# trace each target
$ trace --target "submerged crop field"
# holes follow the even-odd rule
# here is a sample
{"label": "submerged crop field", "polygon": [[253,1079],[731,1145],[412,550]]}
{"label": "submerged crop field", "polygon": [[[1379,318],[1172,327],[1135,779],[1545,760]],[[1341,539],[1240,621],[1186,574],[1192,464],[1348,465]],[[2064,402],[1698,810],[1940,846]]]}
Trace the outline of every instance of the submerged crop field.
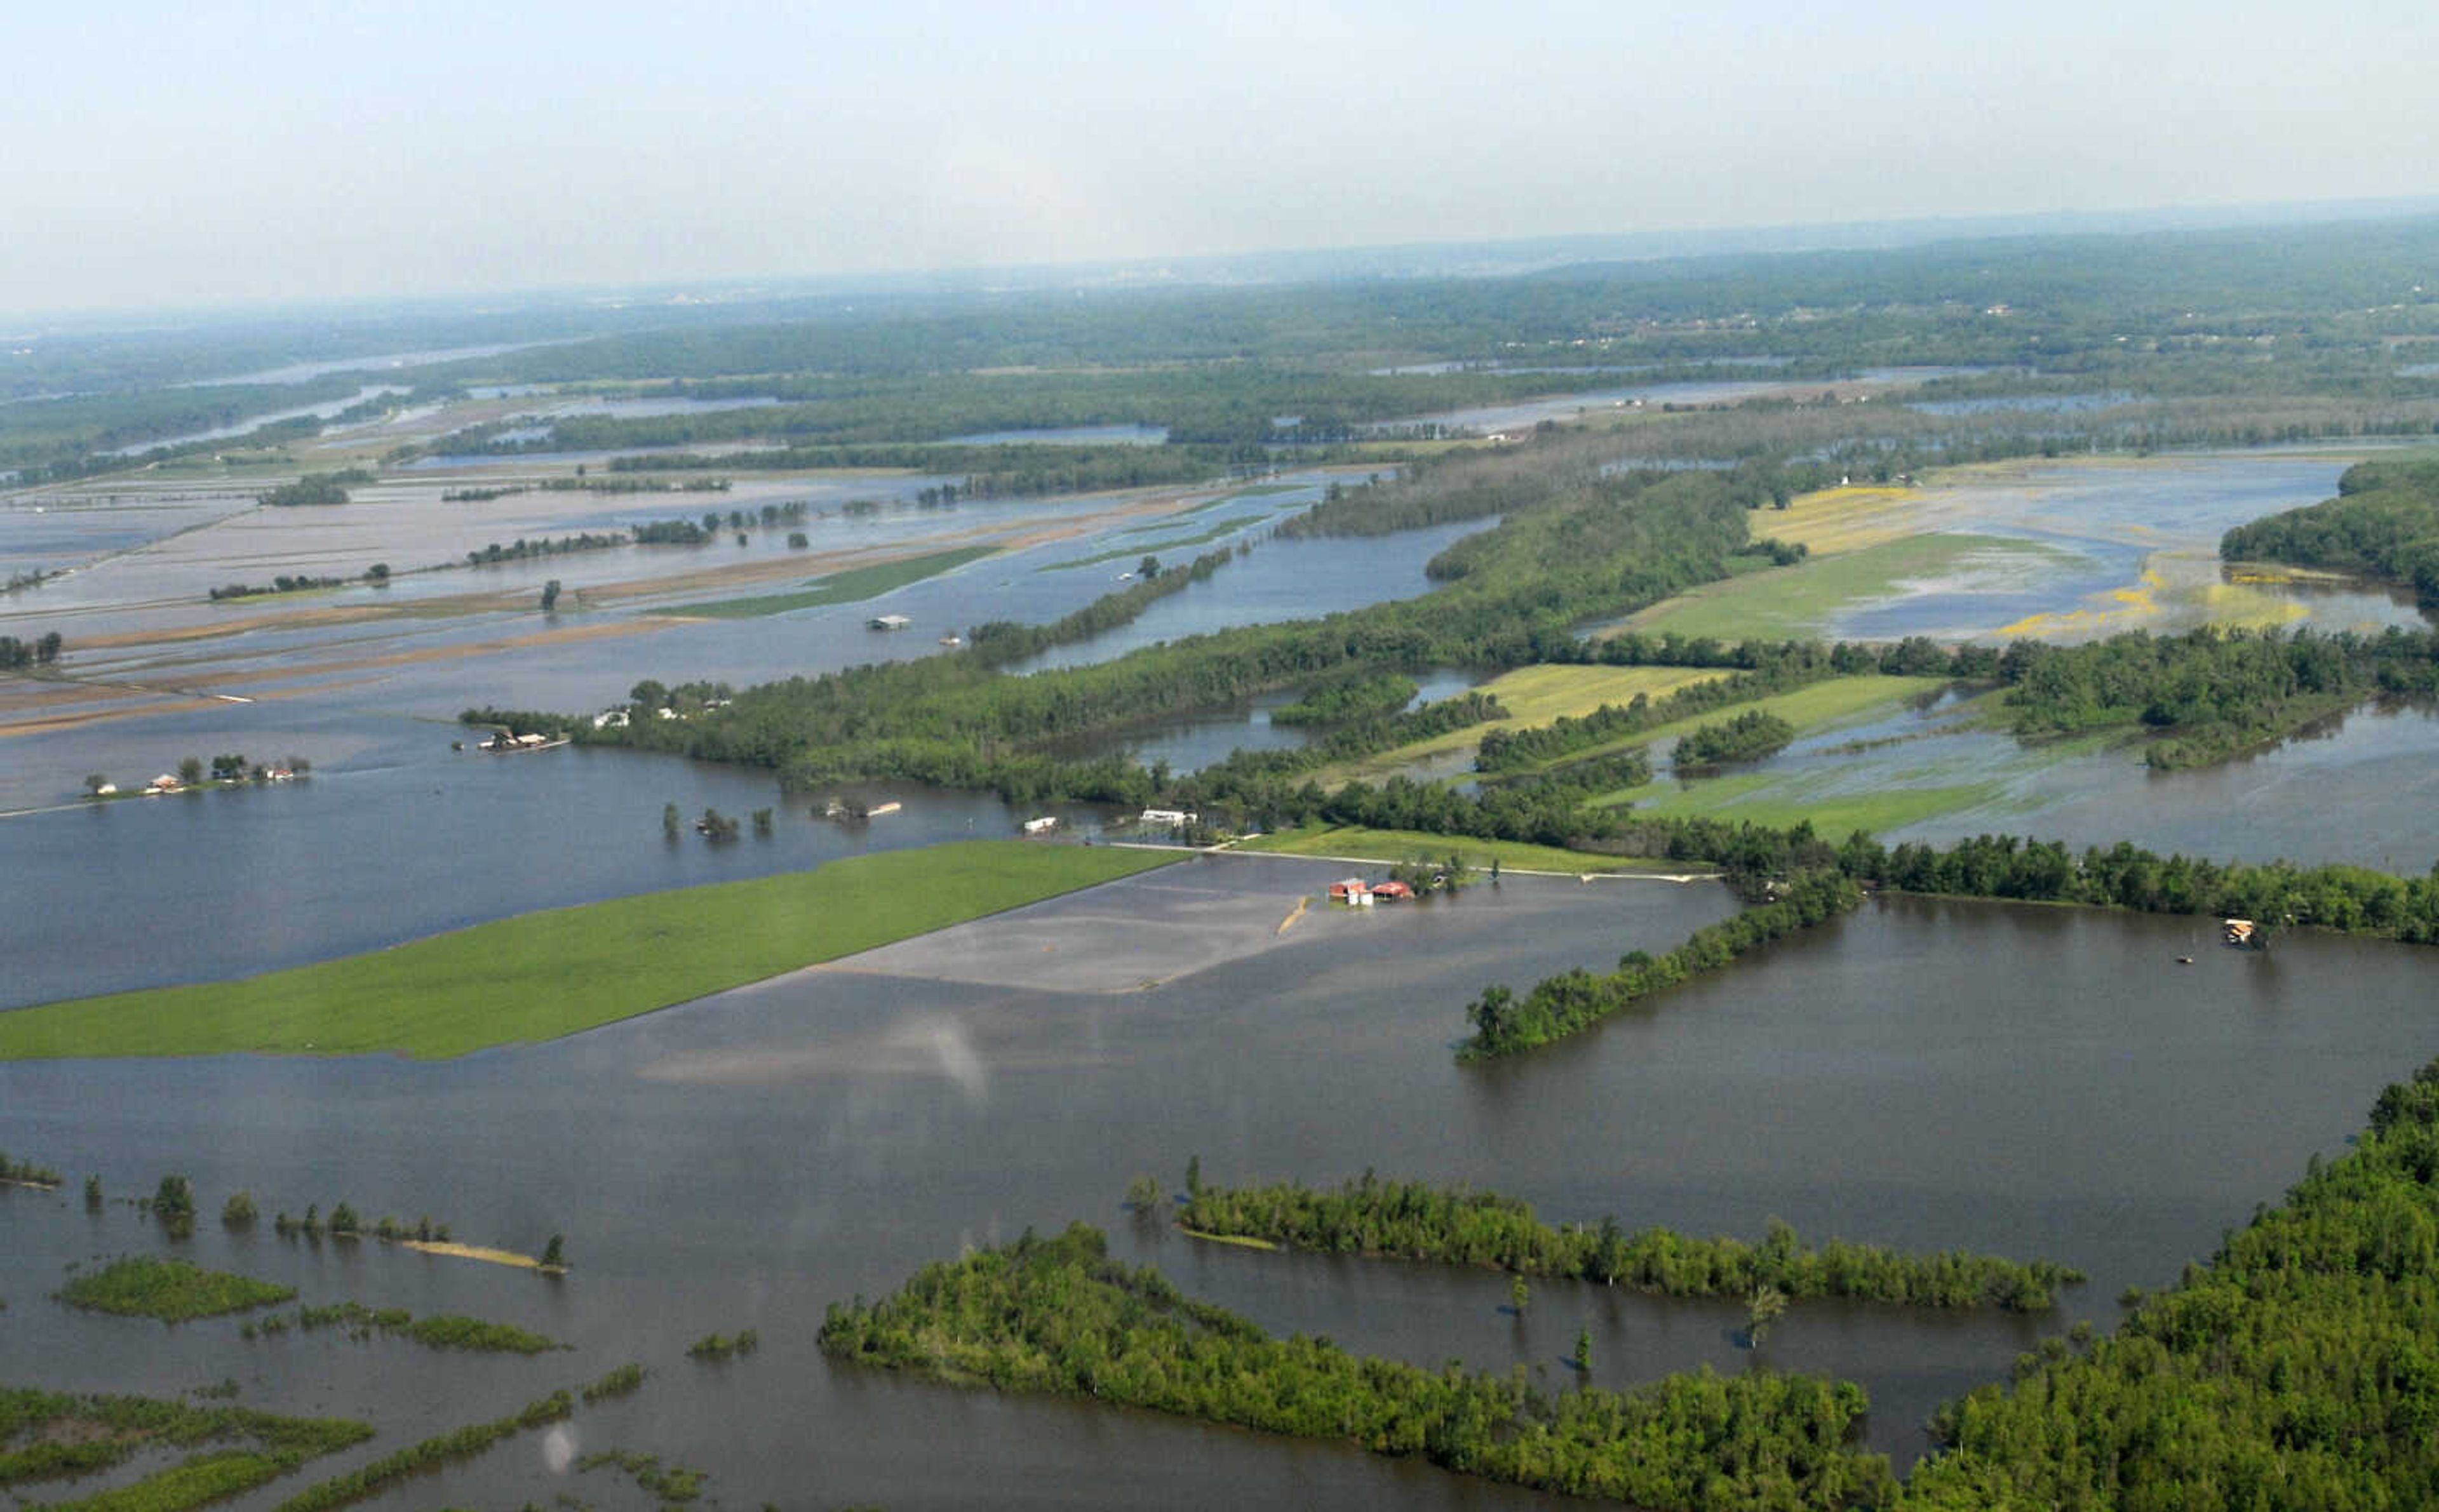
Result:
{"label": "submerged crop field", "polygon": [[1154,852],[983,842],[842,861],[810,873],[606,902],[500,921],[383,952],[240,982],[158,989],[17,1010],[0,1019],[0,1058],[206,1055],[232,1052],[332,1055],[393,1052],[422,1058],[458,1057],[489,1046],[548,1040],[1162,864],[1172,858]]}

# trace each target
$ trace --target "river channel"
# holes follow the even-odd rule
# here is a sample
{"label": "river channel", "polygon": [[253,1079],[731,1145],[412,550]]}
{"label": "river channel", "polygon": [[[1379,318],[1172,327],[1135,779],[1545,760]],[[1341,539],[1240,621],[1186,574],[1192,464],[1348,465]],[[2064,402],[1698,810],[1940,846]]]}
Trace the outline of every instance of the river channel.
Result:
{"label": "river channel", "polygon": [[[1774,1331],[1758,1362],[1856,1378],[1874,1394],[1870,1441],[1910,1461],[1926,1414],[2079,1318],[2112,1323],[2124,1286],[2163,1284],[2359,1127],[2373,1097],[2439,1047],[2426,952],[2296,934],[2264,956],[2202,945],[2197,922],[1972,903],[1889,899],[1572,1042],[1493,1068],[1459,1068],[1448,1051],[1472,987],[1667,944],[1733,906],[1715,885],[1515,878],[1427,906],[1277,919],[1342,867],[1279,859],[1209,858],[554,1043],[440,1062],[247,1058],[0,1065],[0,1147],[68,1171],[69,1193],[0,1192],[0,1378],[166,1394],[232,1376],[254,1406],[365,1415],[383,1430],[364,1458],[639,1360],[654,1374],[632,1402],[579,1413],[575,1447],[641,1450],[708,1470],[722,1504],[1513,1506],[1540,1499],[1361,1454],[1074,1403],[996,1396],[829,1367],[812,1341],[828,1302],[891,1290],[926,1260],[1081,1218],[1111,1230],[1113,1249],[1275,1329],[1324,1332],[1355,1350],[1533,1373],[1558,1390],[1578,1327],[1593,1333],[1595,1381],[1617,1386],[1682,1368],[1748,1369],[1733,1304],[1668,1303],[1585,1285],[1541,1283],[1520,1322],[1498,1274],[1212,1248],[1124,1213],[1118,1197],[1138,1172],[1175,1182],[1193,1155],[1212,1181],[1381,1174],[1483,1184],[1531,1199],[1545,1216],[1751,1235],[1775,1215],[1810,1236],[2054,1256],[2092,1276],[2038,1318],[1800,1303]],[[578,1269],[563,1281],[368,1245],[311,1247],[205,1225],[187,1247],[198,1260],[295,1284],[312,1303],[345,1299],[516,1321],[575,1346],[532,1360],[449,1355],[323,1334],[247,1343],[228,1319],[176,1327],[74,1314],[44,1296],[72,1261],[164,1244],[130,1206],[87,1215],[72,1192],[85,1171],[128,1195],[172,1168],[193,1176],[209,1208],[242,1184],[271,1212],[317,1202],[450,1220],[459,1236],[529,1249],[562,1231]],[[533,1433],[372,1504],[501,1506],[566,1493],[618,1505],[603,1477],[556,1473]],[[751,1325],[763,1350],[717,1368],[685,1359],[688,1341]]]}

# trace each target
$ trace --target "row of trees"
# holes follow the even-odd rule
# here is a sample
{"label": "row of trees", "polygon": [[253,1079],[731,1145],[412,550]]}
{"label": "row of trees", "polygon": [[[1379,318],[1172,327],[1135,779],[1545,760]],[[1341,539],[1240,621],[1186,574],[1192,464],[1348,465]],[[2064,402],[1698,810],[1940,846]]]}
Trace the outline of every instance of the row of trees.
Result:
{"label": "row of trees", "polygon": [[919,1270],[896,1295],[875,1304],[832,1305],[819,1335],[822,1349],[837,1360],[1032,1392],[1084,1396],[1267,1432],[1353,1443],[1377,1453],[1421,1457],[1453,1470],[1574,1495],[1610,1497],[1650,1509],[1837,1508],[1879,1505],[1895,1488],[1885,1459],[1850,1444],[1867,1404],[1860,1386],[1815,1377],[1755,1372],[1725,1379],[1705,1370],[1619,1392],[1587,1388],[1551,1399],[1533,1388],[1522,1364],[1506,1378],[1353,1355],[1322,1339],[1273,1339],[1248,1320],[1184,1296],[1157,1272],[1111,1262],[1100,1232],[1077,1223],[1054,1239],[1034,1236]]}
{"label": "row of trees", "polygon": [[1807,1247],[1789,1225],[1772,1219],[1758,1245],[1725,1236],[1700,1238],[1657,1228],[1628,1232],[1611,1217],[1595,1225],[1543,1223],[1525,1201],[1486,1191],[1380,1180],[1370,1171],[1328,1193],[1288,1183],[1235,1189],[1192,1183],[1177,1220],[1198,1233],[1257,1238],[1308,1250],[1504,1269],[1520,1273],[1586,1280],[1679,1297],[1749,1297],[1769,1287],[1790,1298],[1844,1297],[1933,1307],[1999,1307],[2014,1310],[2045,1310],[2056,1287],[2081,1282],[2081,1272],[2048,1261],[2022,1262],[1962,1252],[1917,1254],[1838,1240]]}
{"label": "row of trees", "polygon": [[1802,873],[1787,882],[1767,884],[1766,899],[1718,924],[1700,929],[1677,949],[1656,957],[1640,951],[1629,952],[1613,972],[1599,976],[1577,968],[1540,981],[1520,1000],[1504,986],[1489,987],[1465,1009],[1473,1032],[1457,1050],[1460,1060],[1481,1060],[1520,1053],[1564,1038],[1694,975],[1717,969],[1779,937],[1848,912],[1862,900],[1856,881],[1833,868]]}
{"label": "row of trees", "polygon": [[53,630],[27,641],[12,635],[0,636],[0,670],[19,670],[33,666],[49,666],[57,661],[63,645],[61,633]]}
{"label": "row of trees", "polygon": [[348,487],[374,484],[377,475],[365,470],[353,468],[328,472],[308,473],[290,483],[276,487],[258,495],[258,503],[269,507],[339,506],[349,502]]}

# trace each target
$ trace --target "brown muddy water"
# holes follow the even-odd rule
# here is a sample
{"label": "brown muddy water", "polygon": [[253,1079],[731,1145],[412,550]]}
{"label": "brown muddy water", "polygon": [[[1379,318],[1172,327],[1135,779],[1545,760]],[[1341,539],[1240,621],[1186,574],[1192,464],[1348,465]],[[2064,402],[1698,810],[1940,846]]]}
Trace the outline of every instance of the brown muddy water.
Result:
{"label": "brown muddy water", "polygon": [[[1910,1460],[1927,1413],[2081,1317],[2112,1323],[2124,1286],[2163,1284],[2358,1128],[2377,1090],[2439,1050],[2429,952],[2300,935],[2263,956],[2218,950],[2203,922],[1983,904],[1889,899],[1554,1049],[1492,1067],[1459,1068],[1449,1054],[1473,990],[1672,943],[1732,906],[1717,886],[1511,878],[1447,903],[1277,921],[1345,867],[1281,858],[1209,858],[561,1041],[437,1064],[256,1058],[0,1065],[0,1147],[69,1173],[63,1195],[0,1191],[0,1379],[166,1394],[234,1376],[254,1406],[365,1415],[382,1434],[312,1478],[638,1360],[653,1372],[640,1395],[392,1492],[376,1506],[507,1506],[570,1494],[605,1507],[636,1502],[603,1477],[552,1468],[565,1454],[618,1446],[703,1468],[724,1506],[1527,1505],[1543,1499],[1356,1452],[1075,1403],[998,1396],[830,1367],[813,1346],[827,1303],[892,1289],[922,1262],[1079,1218],[1110,1229],[1114,1249],[1274,1329],[1321,1331],[1353,1349],[1503,1371],[1519,1361],[1558,1388],[1577,1328],[1591,1329],[1599,1384],[1757,1363],[1733,1338],[1736,1309],[1547,1282],[1519,1323],[1496,1273],[1248,1252],[1198,1243],[1122,1212],[1119,1196],[1138,1172],[1176,1184],[1193,1155],[1213,1181],[1389,1175],[1487,1185],[1531,1199],[1545,1216],[1751,1235],[1778,1216],[1810,1236],[2054,1256],[2092,1272],[2055,1313],[2031,1318],[1807,1304],[1790,1310],[1757,1362],[1851,1376],[1873,1393],[1872,1442]],[[208,1212],[241,1184],[270,1212],[316,1202],[449,1219],[462,1238],[530,1250],[562,1231],[578,1269],[563,1280],[369,1246],[312,1248],[203,1224],[187,1253],[333,1299],[472,1313],[541,1328],[576,1348],[530,1360],[454,1356],[325,1334],[247,1343],[227,1319],[174,1327],[73,1313],[47,1297],[71,1261],[169,1247],[126,1204],[88,1216],[74,1190],[88,1170],[124,1196],[176,1169],[194,1177]],[[762,1351],[717,1367],[687,1361],[687,1342],[751,1325]],[[296,1481],[237,1504],[268,1507]]]}

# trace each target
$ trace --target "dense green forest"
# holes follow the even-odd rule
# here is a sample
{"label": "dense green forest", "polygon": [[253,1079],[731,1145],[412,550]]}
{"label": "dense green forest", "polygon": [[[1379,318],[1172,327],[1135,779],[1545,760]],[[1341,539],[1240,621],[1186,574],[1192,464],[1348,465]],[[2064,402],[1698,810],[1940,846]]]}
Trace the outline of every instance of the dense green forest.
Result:
{"label": "dense green forest", "polygon": [[2080,1347],[2056,1340],[2021,1361],[2012,1385],[1984,1387],[1940,1412],[1932,1426],[1945,1450],[1915,1468],[1903,1500],[1911,1507],[2263,1508],[2270,1512],[2429,1505],[2439,1470],[2439,1061],[2383,1092],[2354,1148],[2324,1165],[2319,1158],[2284,1201],[2232,1236],[2207,1266],[2188,1266],[2180,1286],[2145,1298],[2116,1334]]}
{"label": "dense green forest", "polygon": [[1448,1468],[1569,1494],[1615,1498],[1648,1509],[1835,1508],[1879,1505],[1894,1490],[1885,1458],[1849,1446],[1867,1403],[1860,1387],[1817,1378],[1758,1371],[1725,1379],[1705,1370],[1619,1392],[1588,1388],[1548,1397],[1532,1386],[1521,1364],[1508,1378],[1352,1355],[1322,1338],[1273,1339],[1246,1319],[1184,1296],[1160,1272],[1110,1261],[1101,1233],[1077,1223],[1054,1239],[1033,1236],[922,1269],[884,1301],[832,1306],[819,1335],[823,1351],[844,1361],[1009,1390],[1083,1396],[1267,1432],[1354,1443],[1376,1453],[1422,1457]]}
{"label": "dense green forest", "polygon": [[2071,648],[2023,640],[2011,644],[2000,662],[2014,730],[2025,738],[2139,725],[2161,736],[2144,753],[2151,766],[2172,768],[2209,764],[2347,709],[2373,696],[2439,692],[2439,633],[2393,629],[2375,636],[2207,629],[2160,637],[2138,631]]}
{"label": "dense green forest", "polygon": [[2246,524],[2224,534],[2219,555],[2229,561],[2277,561],[2359,575],[2413,590],[2425,605],[2439,605],[2439,457],[2421,454],[2356,464],[2341,476],[2338,498]]}
{"label": "dense green forest", "polygon": [[1843,1297],[1931,1307],[1996,1307],[2026,1311],[2049,1308],[2056,1288],[2082,1281],[2081,1272],[2046,1261],[2021,1262],[1959,1252],[1916,1255],[1837,1239],[1807,1247],[1789,1225],[1773,1220],[1759,1244],[1720,1236],[1702,1238],[1656,1228],[1629,1232],[1609,1217],[1596,1226],[1545,1224],[1527,1202],[1489,1192],[1380,1180],[1370,1172],[1327,1193],[1291,1183],[1232,1189],[1201,1183],[1198,1166],[1177,1217],[1181,1226],[1197,1233],[1256,1238],[1313,1251],[1478,1266],[1626,1287],[1673,1297],[1748,1297],[1768,1287],[1792,1298]]}

